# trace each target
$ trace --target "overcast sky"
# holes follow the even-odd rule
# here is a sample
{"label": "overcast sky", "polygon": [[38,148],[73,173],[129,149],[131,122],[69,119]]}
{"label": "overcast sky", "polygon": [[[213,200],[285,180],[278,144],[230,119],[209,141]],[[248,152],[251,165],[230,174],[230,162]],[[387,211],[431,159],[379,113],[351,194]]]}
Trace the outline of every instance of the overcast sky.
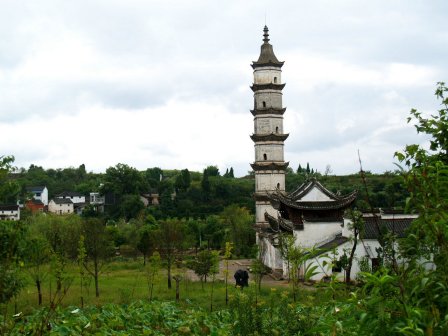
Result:
{"label": "overcast sky", "polygon": [[448,0],[300,1],[231,0],[221,1],[79,0],[75,1],[49,0],[30,1],[0,0],[0,155],[15,155],[15,166],[28,168],[31,163],[49,168],[77,167],[84,163],[88,171],[100,172],[121,162],[142,170],[151,167],[200,171],[208,165],[217,165],[222,172],[233,166],[237,176],[246,175],[254,158],[253,141],[248,137],[253,131],[253,94],[250,87],[253,77],[251,62],[257,60],[262,42],[262,30],[266,21],[277,58],[284,61],[282,79],[286,84],[283,93],[285,131],[291,134],[285,143],[285,158],[293,169],[307,164],[323,173],[328,164],[334,174],[347,174],[359,171],[358,154],[360,150],[364,170],[379,172],[395,169],[393,154],[408,144],[425,141],[406,120],[412,107],[431,114],[440,106],[434,96],[437,81],[448,81]]}

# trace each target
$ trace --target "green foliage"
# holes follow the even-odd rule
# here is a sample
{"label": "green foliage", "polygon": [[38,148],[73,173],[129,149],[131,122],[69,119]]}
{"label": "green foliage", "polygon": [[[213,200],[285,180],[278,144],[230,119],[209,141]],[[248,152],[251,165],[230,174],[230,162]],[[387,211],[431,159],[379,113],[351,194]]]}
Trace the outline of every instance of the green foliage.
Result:
{"label": "green foliage", "polygon": [[252,247],[255,242],[255,237],[252,226],[254,222],[254,218],[246,208],[241,208],[235,205],[232,205],[225,208],[221,215],[226,231],[226,241],[232,242],[234,247],[234,254],[238,256],[250,257],[253,251]]}
{"label": "green foliage", "polygon": [[94,218],[85,219],[82,224],[82,233],[84,237],[84,240],[86,255],[83,265],[86,270],[93,278],[95,282],[95,289],[96,295],[98,298],[100,294],[99,289],[99,276],[103,270],[104,266],[108,263],[114,252],[113,244],[109,236],[104,222],[102,219]]}
{"label": "green foliage", "polygon": [[208,174],[209,177],[213,177],[220,176],[220,174],[219,170],[217,166],[208,166],[205,170]]}
{"label": "green foliage", "polygon": [[190,173],[188,169],[185,169],[181,170],[179,175],[176,177],[175,186],[177,191],[185,191],[190,187],[191,183],[191,178]]}
{"label": "green foliage", "polygon": [[[174,304],[167,302],[148,302],[138,301],[128,305],[107,304],[100,307],[90,307],[83,309],[73,307],[58,309],[48,328],[51,335],[79,335],[83,334],[102,335],[219,335],[230,335],[230,323],[227,318],[228,314],[221,312],[214,314],[207,313],[199,309],[182,309]],[[20,317],[16,319],[14,329],[10,331],[9,335],[37,335],[40,320],[42,316],[42,311],[37,311],[26,319]]]}
{"label": "green foliage", "polygon": [[140,229],[138,233],[139,235],[138,242],[136,246],[139,251],[143,255],[144,259],[144,263],[142,264],[146,265],[146,259],[147,257],[151,252],[154,248],[155,243],[154,242],[154,232],[155,232],[151,227],[145,226]]}
{"label": "green foliage", "polygon": [[171,278],[171,272],[173,264],[182,254],[186,246],[185,245],[186,240],[185,235],[186,230],[184,222],[177,219],[170,219],[160,223],[158,229],[155,234],[157,247],[161,257],[165,261],[165,265],[167,270],[167,280],[168,288],[172,287]]}
{"label": "green foliage", "polygon": [[200,279],[202,283],[207,281],[207,277],[211,275],[215,271],[216,265],[216,257],[214,251],[206,249],[199,252],[198,255],[191,260],[187,262],[187,267],[193,270]]}
{"label": "green foliage", "polygon": [[0,156],[0,204],[16,204],[17,200],[20,191],[20,187],[17,182],[11,178],[10,174],[14,169],[13,164],[14,160],[14,156]]}
{"label": "green foliage", "polygon": [[8,221],[0,221],[0,290],[0,304],[8,303],[13,296],[17,295],[23,285],[23,280],[20,275],[20,269],[24,252],[24,239],[25,231],[22,224]]}

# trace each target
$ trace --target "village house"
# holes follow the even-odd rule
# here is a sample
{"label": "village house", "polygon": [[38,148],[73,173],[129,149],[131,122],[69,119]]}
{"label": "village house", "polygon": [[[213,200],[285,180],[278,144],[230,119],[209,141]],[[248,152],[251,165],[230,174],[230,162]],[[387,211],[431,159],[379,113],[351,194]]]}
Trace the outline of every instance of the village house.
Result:
{"label": "village house", "polygon": [[49,202],[48,207],[48,212],[56,214],[61,215],[74,213],[74,205],[72,201],[68,198],[54,198]]}
{"label": "village house", "polygon": [[0,205],[0,220],[15,221],[21,220],[20,219],[20,209],[19,205]]}
{"label": "village house", "polygon": [[42,212],[46,211],[47,208],[42,201],[33,199],[32,199],[25,201],[25,208],[30,210],[33,213]]}
{"label": "village house", "polygon": [[48,190],[46,186],[33,186],[35,187],[30,187],[26,188],[26,191],[31,194],[33,199],[36,200],[41,201],[46,207],[48,204]]}
{"label": "village house", "polygon": [[84,195],[80,193],[76,192],[68,192],[66,191],[62,193],[55,196],[55,199],[61,199],[70,200],[73,204],[74,212],[80,215],[86,206],[86,200]]}

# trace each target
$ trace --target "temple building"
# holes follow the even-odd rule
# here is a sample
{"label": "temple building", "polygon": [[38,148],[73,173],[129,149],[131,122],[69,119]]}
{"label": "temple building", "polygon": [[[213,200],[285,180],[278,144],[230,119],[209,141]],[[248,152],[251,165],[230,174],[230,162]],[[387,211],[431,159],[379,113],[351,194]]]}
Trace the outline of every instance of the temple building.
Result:
{"label": "temple building", "polygon": [[[255,227],[260,256],[265,264],[276,274],[284,275],[288,272],[287,262],[283,259],[280,247],[280,236],[285,235],[292,235],[296,246],[304,248],[317,248],[323,251],[332,251],[332,257],[324,253],[315,257],[312,262],[319,266],[319,273],[311,279],[318,280],[335,272],[339,272],[338,277],[343,279],[344,273],[331,266],[352,248],[352,232],[349,228],[350,220],[344,217],[345,211],[353,206],[357,196],[357,190],[345,195],[331,192],[315,179],[310,179],[290,193],[285,193],[285,175],[288,164],[284,159],[284,142],[288,137],[283,128],[283,115],[285,111],[282,101],[282,91],[285,85],[281,80],[281,69],[284,63],[278,60],[269,41],[268,29],[265,25],[263,42],[258,60],[252,63],[254,81],[251,87],[254,93],[254,107],[251,111],[254,117],[254,133],[250,136],[254,142],[255,160],[251,165],[255,174],[255,191],[254,195],[256,212]],[[355,262],[352,267],[353,279],[360,270],[360,260],[367,257],[370,267],[374,268],[378,261],[378,238],[382,229],[394,232],[399,237],[403,236],[406,229],[417,216],[378,210],[377,212],[363,215],[365,227],[355,252]],[[330,257],[332,262],[323,262]]]}
{"label": "temple building", "polygon": [[279,251],[279,234],[293,234],[296,245],[306,248],[326,246],[330,243],[336,244],[347,240],[342,238],[344,223],[343,217],[345,210],[352,206],[356,199],[357,194],[356,190],[345,196],[335,194],[324,187],[321,183],[313,178],[301,185],[294,191],[288,194],[279,190],[267,196],[277,213],[276,217],[266,212],[265,217],[269,224],[268,228],[261,229],[258,234],[260,249],[264,255],[263,259],[265,264],[272,269],[282,273],[286,271],[284,262]]}

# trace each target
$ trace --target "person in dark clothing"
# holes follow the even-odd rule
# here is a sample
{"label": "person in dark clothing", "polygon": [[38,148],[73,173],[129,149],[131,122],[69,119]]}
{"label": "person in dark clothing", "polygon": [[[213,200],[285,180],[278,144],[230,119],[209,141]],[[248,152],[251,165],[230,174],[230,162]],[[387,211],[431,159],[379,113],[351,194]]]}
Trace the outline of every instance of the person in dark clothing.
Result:
{"label": "person in dark clothing", "polygon": [[241,288],[248,287],[248,283],[249,275],[247,271],[245,270],[240,269],[235,272],[234,277],[236,282],[235,286],[240,286]]}

